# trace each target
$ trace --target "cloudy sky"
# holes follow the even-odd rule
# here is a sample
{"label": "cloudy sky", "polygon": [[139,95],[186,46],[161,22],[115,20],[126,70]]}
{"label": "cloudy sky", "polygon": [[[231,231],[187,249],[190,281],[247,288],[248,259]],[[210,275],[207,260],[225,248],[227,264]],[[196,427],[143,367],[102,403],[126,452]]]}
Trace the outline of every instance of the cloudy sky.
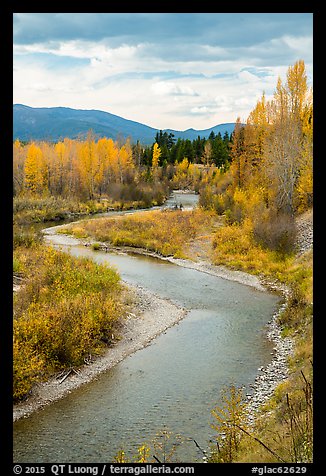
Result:
{"label": "cloudy sky", "polygon": [[244,121],[263,92],[269,97],[273,94],[279,75],[284,81],[288,67],[301,58],[305,61],[309,81],[312,82],[313,66],[313,13],[308,13],[14,13],[14,102],[36,107],[64,106],[81,109],[99,109],[161,129],[168,128],[183,130],[188,128],[203,129],[225,122],[234,122],[238,116]]}

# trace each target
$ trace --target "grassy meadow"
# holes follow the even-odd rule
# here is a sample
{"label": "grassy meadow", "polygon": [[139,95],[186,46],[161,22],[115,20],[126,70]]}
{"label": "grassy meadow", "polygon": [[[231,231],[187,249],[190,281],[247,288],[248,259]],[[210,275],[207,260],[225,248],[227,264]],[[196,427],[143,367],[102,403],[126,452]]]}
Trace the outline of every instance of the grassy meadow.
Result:
{"label": "grassy meadow", "polygon": [[212,213],[199,209],[195,209],[191,211],[169,210],[158,210],[138,213],[133,215],[120,216],[116,217],[104,217],[94,220],[83,221],[61,230],[62,233],[68,233],[80,238],[90,238],[102,242],[106,242],[113,246],[125,246],[139,248],[155,252],[163,256],[173,256],[177,258],[186,258],[186,244],[192,239],[212,225],[213,217]]}

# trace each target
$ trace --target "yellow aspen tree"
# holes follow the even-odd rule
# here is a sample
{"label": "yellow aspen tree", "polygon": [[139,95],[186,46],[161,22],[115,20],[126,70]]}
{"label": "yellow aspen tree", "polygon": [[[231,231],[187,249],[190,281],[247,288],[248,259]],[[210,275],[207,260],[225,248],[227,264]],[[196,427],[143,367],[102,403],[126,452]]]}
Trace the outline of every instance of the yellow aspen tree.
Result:
{"label": "yellow aspen tree", "polygon": [[235,159],[232,169],[237,170],[238,176],[238,186],[247,189],[262,182],[262,176],[261,176],[264,153],[264,146],[269,128],[269,108],[266,101],[264,92],[262,96],[257,102],[255,107],[249,114],[246,124],[241,131],[234,131],[233,152]]}
{"label": "yellow aspen tree", "polygon": [[244,138],[244,127],[241,122],[240,117],[237,118],[232,138],[232,142],[231,147],[230,154],[232,161],[230,168],[230,170],[234,178],[235,186],[241,187],[243,184],[243,180],[245,161]]}
{"label": "yellow aspen tree", "polygon": [[129,139],[120,149],[119,152],[119,158],[120,180],[121,183],[130,182],[134,174],[135,167],[133,161],[132,150]]}
{"label": "yellow aspen tree", "polygon": [[[312,111],[309,111],[309,91],[307,85],[307,76],[304,62],[300,60],[288,68],[286,85],[284,87],[279,79],[274,97],[274,109],[273,126],[270,131],[265,148],[265,168],[271,182],[271,189],[277,209],[282,210],[289,214],[293,215],[296,207],[297,185],[301,182],[300,192],[304,183],[303,189],[309,190],[312,178],[312,136],[309,140],[309,120],[312,124]],[[311,174],[306,173],[311,167]],[[309,157],[309,148],[311,152]]]}
{"label": "yellow aspen tree", "polygon": [[287,83],[286,87],[289,99],[290,112],[292,116],[296,117],[301,119],[303,110],[306,100],[308,90],[307,81],[307,75],[304,61],[299,59],[294,65],[289,67],[287,73]]}
{"label": "yellow aspen tree", "polygon": [[178,187],[179,188],[186,188],[189,186],[188,179],[188,174],[189,162],[187,158],[185,158],[179,163],[176,162],[176,166],[175,173],[173,178],[174,186]]}
{"label": "yellow aspen tree", "polygon": [[296,186],[296,206],[299,212],[303,212],[307,209],[312,207],[313,203],[313,114],[312,91],[309,91],[306,104],[302,113],[302,133],[303,135],[301,160],[299,176]]}
{"label": "yellow aspen tree", "polygon": [[80,145],[78,150],[79,168],[82,185],[86,192],[89,199],[93,199],[94,197],[95,182],[96,168],[96,154],[95,141],[91,134],[89,134],[87,140]]}
{"label": "yellow aspen tree", "polygon": [[151,172],[154,181],[157,181],[158,179],[159,164],[159,160],[161,155],[161,150],[156,141],[153,147],[152,162]]}
{"label": "yellow aspen tree", "polygon": [[200,179],[200,171],[197,165],[190,163],[187,172],[189,180],[190,183],[188,184],[193,186],[195,190],[197,190],[199,185]]}
{"label": "yellow aspen tree", "polygon": [[302,121],[302,131],[304,136],[308,137],[312,142],[313,124],[313,92],[311,87],[307,92],[305,104],[302,111],[301,115]]}
{"label": "yellow aspen tree", "polygon": [[57,191],[60,195],[63,193],[66,173],[66,146],[64,142],[58,142],[54,147],[56,155],[56,177]]}
{"label": "yellow aspen tree", "polygon": [[25,152],[24,148],[18,139],[13,143],[13,187],[14,195],[19,195],[23,191],[24,179],[24,165],[26,152]]}
{"label": "yellow aspen tree", "polygon": [[48,142],[42,141],[39,145],[42,153],[44,165],[44,171],[46,184],[46,188],[50,194],[56,193],[56,160],[54,148],[53,144]]}
{"label": "yellow aspen tree", "polygon": [[108,156],[108,181],[111,182],[118,182],[119,178],[119,150],[115,142],[110,138],[108,139],[107,140],[106,145]]}
{"label": "yellow aspen tree", "polygon": [[161,155],[161,150],[158,144],[157,145],[156,141],[153,147],[152,164],[152,169],[154,169],[158,168],[159,164],[159,159]]}
{"label": "yellow aspen tree", "polygon": [[96,188],[100,196],[101,196],[104,190],[108,177],[108,166],[109,162],[108,155],[108,149],[107,145],[108,139],[106,138],[102,138],[98,140],[96,145],[97,167],[95,178],[95,182]]}
{"label": "yellow aspen tree", "polygon": [[279,76],[271,107],[271,113],[272,123],[274,124],[277,122],[283,125],[286,121],[288,116],[289,104],[288,95],[285,87],[283,86],[281,78]]}
{"label": "yellow aspen tree", "polygon": [[65,155],[66,159],[66,174],[64,178],[64,184],[65,192],[67,196],[71,196],[78,195],[80,190],[79,189],[80,184],[79,177],[79,171],[77,151],[78,147],[78,141],[68,138],[64,138]]}
{"label": "yellow aspen tree", "polygon": [[33,143],[29,147],[27,153],[24,169],[24,181],[25,189],[34,194],[42,194],[47,188],[47,166],[44,160],[42,152],[39,146]]}
{"label": "yellow aspen tree", "polygon": [[[250,127],[252,136],[251,139],[251,149],[252,147],[251,156],[251,162],[254,166],[260,161],[263,154],[264,144],[265,139],[268,131],[268,109],[266,103],[265,93],[263,93],[262,97],[257,103],[255,107],[248,117],[247,123]],[[246,128],[246,132],[250,129]]]}
{"label": "yellow aspen tree", "polygon": [[313,173],[312,158],[309,157],[306,164],[300,169],[300,174],[296,186],[296,207],[299,212],[303,212],[308,209],[312,207],[313,203]]}

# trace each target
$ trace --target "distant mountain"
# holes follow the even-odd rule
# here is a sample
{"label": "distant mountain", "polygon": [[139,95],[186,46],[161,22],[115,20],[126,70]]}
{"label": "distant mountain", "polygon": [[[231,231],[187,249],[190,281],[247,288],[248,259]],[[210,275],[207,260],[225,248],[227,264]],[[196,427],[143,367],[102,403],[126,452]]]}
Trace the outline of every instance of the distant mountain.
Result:
{"label": "distant mountain", "polygon": [[[34,108],[20,104],[15,104],[13,107],[13,138],[26,141],[35,140],[57,141],[67,137],[73,139],[80,137],[83,139],[91,128],[96,137],[110,137],[115,140],[119,137],[125,138],[130,137],[133,143],[137,141],[145,145],[153,144],[158,129],[153,128],[135,121],[125,119],[121,117],[107,112],[96,110],[82,110],[63,107],[43,108]],[[235,123],[225,123],[213,127],[209,129],[201,130],[189,129],[185,131],[178,131],[170,129],[162,130],[174,134],[176,139],[180,138],[193,140],[199,136],[208,138],[212,130],[216,135],[219,131],[222,135],[227,131],[230,135],[234,128]]]}

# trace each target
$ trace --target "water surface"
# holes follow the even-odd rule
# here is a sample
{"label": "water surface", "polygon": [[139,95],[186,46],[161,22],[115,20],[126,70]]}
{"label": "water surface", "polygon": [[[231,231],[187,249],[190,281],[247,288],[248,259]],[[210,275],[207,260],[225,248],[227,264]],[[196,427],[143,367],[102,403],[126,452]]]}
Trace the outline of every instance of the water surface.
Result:
{"label": "water surface", "polygon": [[258,367],[268,364],[271,358],[271,346],[264,336],[264,327],[277,307],[278,299],[275,295],[258,291],[250,287],[150,257],[136,256],[99,252],[80,246],[70,246],[70,252],[77,256],[89,256],[97,262],[106,262],[117,267],[123,280],[133,284],[138,284],[189,309],[187,317],[158,338],[149,346],[130,356],[94,381],[76,390],[60,401],[14,424],[14,460],[18,462],[112,462],[115,454],[122,447],[133,454],[137,446],[145,441],[151,442],[157,433],[164,428],[182,436],[184,442],[178,449],[179,462],[193,462],[201,456],[193,442],[193,438],[203,447],[207,447],[215,432],[209,427],[212,421],[211,410],[220,400],[220,392],[224,385],[250,386],[257,374]]}

